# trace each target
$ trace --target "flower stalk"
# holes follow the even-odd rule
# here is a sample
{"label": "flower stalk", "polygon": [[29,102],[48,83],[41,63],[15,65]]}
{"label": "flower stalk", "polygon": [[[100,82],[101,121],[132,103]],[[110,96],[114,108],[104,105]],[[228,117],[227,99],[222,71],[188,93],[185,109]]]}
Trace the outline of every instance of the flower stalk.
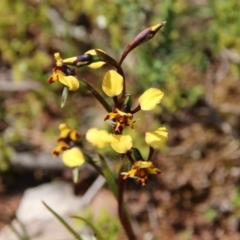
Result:
{"label": "flower stalk", "polygon": [[[160,148],[167,140],[168,133],[166,128],[162,127],[145,133],[145,141],[149,148],[149,152],[147,158],[143,158],[142,154],[136,146],[138,142],[129,134],[125,134],[125,129],[130,128],[135,131],[135,114],[140,111],[151,111],[160,104],[164,95],[160,89],[151,87],[145,91],[139,96],[137,106],[132,109],[133,97],[131,94],[126,94],[126,78],[122,66],[123,61],[132,50],[151,39],[167,22],[162,22],[146,29],[139,33],[127,46],[123,52],[119,61],[117,61],[102,50],[98,49],[92,49],[80,55],[63,59],[58,52],[54,55],[57,65],[53,68],[53,73],[48,80],[49,83],[59,82],[64,85],[62,97],[61,107],[63,107],[71,91],[75,91],[83,89],[88,90],[103,107],[107,113],[102,121],[108,124],[110,131],[94,127],[89,129],[83,134],[63,123],[59,125],[59,137],[57,141],[57,145],[53,152],[55,156],[61,155],[64,164],[68,167],[73,169],[74,182],[78,182],[78,171],[85,162],[92,165],[98,173],[104,176],[108,185],[118,202],[118,208],[119,218],[122,225],[129,240],[133,240],[137,239],[131,224],[131,219],[123,200],[125,186],[128,178],[133,178],[137,180],[141,186],[145,186],[150,175],[160,174],[161,172],[152,161],[155,150]],[[79,78],[76,74],[74,68],[90,67],[91,68],[99,68],[105,64],[114,68],[107,71],[103,78],[102,85],[102,89],[104,96],[96,89],[85,80]],[[105,157],[98,152],[100,149],[109,147],[114,151],[119,154],[122,164],[119,170],[117,181],[113,172],[108,165]],[[85,154],[84,146],[89,143],[96,150],[91,154]],[[131,167],[128,172],[123,172],[123,163],[127,158]],[[99,158],[100,166],[93,160],[94,155]],[[112,106],[105,100],[112,97]]]}

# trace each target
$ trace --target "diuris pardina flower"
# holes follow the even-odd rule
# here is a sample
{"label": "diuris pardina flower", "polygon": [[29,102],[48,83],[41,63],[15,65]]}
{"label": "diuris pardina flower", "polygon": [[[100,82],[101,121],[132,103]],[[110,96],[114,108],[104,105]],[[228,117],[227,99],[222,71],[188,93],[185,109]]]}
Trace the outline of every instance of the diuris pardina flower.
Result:
{"label": "diuris pardina flower", "polygon": [[122,132],[125,127],[126,126],[130,126],[133,130],[134,128],[133,114],[129,113],[127,113],[123,112],[116,108],[113,111],[105,116],[104,121],[111,120],[112,120],[112,124],[111,124],[111,121],[109,125],[113,125],[114,131],[120,133]]}
{"label": "diuris pardina flower", "polygon": [[61,64],[62,60],[59,53],[55,53],[54,57],[55,57],[56,62],[56,66],[53,70],[53,73],[48,80],[48,83],[53,83],[56,81],[58,81],[67,87],[71,91],[76,91],[80,86],[78,79],[75,77],[75,73],[72,69],[67,66]]}
{"label": "diuris pardina flower", "polygon": [[156,88],[149,88],[140,96],[138,100],[141,110],[146,111],[152,110],[154,109],[156,105],[160,103],[164,95],[164,93],[160,90]]}
{"label": "diuris pardina flower", "polygon": [[[102,88],[105,94],[110,97],[114,98],[121,94],[123,90],[123,78],[120,74],[113,70],[110,70],[105,74],[102,85]],[[122,133],[123,129],[127,126],[134,128],[132,118],[133,120],[133,115],[130,113],[122,111],[116,107],[115,107],[112,112],[111,112],[105,116],[104,121],[110,120],[110,125],[112,125],[116,133]]]}
{"label": "diuris pardina flower", "polygon": [[132,178],[137,178],[138,182],[143,186],[146,185],[146,184],[148,177],[149,174],[159,174],[161,173],[160,169],[156,168],[151,161],[144,161],[140,160],[142,161],[135,161],[130,171],[122,173],[122,175],[124,175],[123,179]]}
{"label": "diuris pardina flower", "polygon": [[96,50],[103,53],[105,52],[100,49],[93,49],[89,50],[82,55],[80,55],[72,57],[66,59],[62,59],[56,63],[57,67],[59,65],[69,65],[78,67],[87,66],[91,68],[96,69],[101,67],[106,63],[102,61],[101,62],[96,52]]}
{"label": "diuris pardina flower", "polygon": [[123,88],[123,77],[118,73],[114,70],[109,70],[105,75],[102,84],[102,88],[105,94],[110,97],[115,97],[119,95],[122,92]]}
{"label": "diuris pardina flower", "polygon": [[[142,157],[139,151],[137,149],[138,156],[136,157],[137,161],[131,160],[135,162],[133,163],[130,171],[122,173],[122,175],[124,175],[123,179],[126,179],[130,177],[133,178],[137,178],[138,181],[142,186],[146,184],[148,177],[149,174],[159,174],[162,172],[157,168],[156,168],[150,160],[152,156],[152,154],[149,155],[149,159],[148,161],[140,160],[138,159],[142,159]],[[159,147],[165,143],[167,139],[168,134],[166,129],[165,127],[161,127],[157,129],[157,130],[149,132],[146,133],[145,138],[146,143],[151,146],[152,151],[149,151],[153,153],[154,149]]]}
{"label": "diuris pardina flower", "polygon": [[117,152],[122,154],[127,152],[128,151],[132,148],[132,140],[131,136],[127,135],[121,135],[111,134],[104,130],[99,130],[95,128],[92,128],[87,131],[86,136],[87,141],[89,142],[94,146],[98,148],[102,148],[107,146],[109,145]]}
{"label": "diuris pardina flower", "polygon": [[88,130],[86,134],[86,140],[92,144],[94,146],[98,148],[103,148],[109,145],[111,140],[110,135],[106,130],[99,130],[96,128],[92,128]]}
{"label": "diuris pardina flower", "polygon": [[[157,104],[161,102],[164,94],[161,90],[154,88],[150,88],[143,93],[139,98],[138,103],[139,101],[139,106],[134,110],[132,112],[128,103],[124,105],[120,106],[118,102],[115,101],[115,106],[113,109],[113,111],[107,114],[104,119],[105,121],[109,121],[110,125],[113,126],[114,131],[121,134],[123,130],[126,126],[130,126],[134,130],[134,125],[133,114],[141,109],[144,111],[148,111],[154,109]],[[123,78],[120,74],[113,70],[109,70],[106,74],[103,79],[102,88],[105,94],[110,97],[115,98],[123,91]],[[130,99],[129,97],[128,95],[128,99]]]}
{"label": "diuris pardina flower", "polygon": [[79,141],[80,136],[78,132],[77,131],[70,128],[65,124],[64,123],[59,125],[60,134],[59,135],[57,147],[53,150],[53,156],[57,156],[62,153],[62,159],[64,164],[69,167],[76,167],[81,166],[84,162],[85,161],[83,153],[77,145]]}
{"label": "diuris pardina flower", "polygon": [[[128,157],[132,165],[131,171],[123,173],[125,179],[131,177],[136,178],[141,185],[145,185],[149,174],[158,174],[162,172],[155,167],[151,161],[154,149],[159,147],[166,141],[168,134],[166,128],[162,127],[154,131],[146,133],[145,138],[146,143],[150,146],[148,160],[144,161],[138,149],[132,147],[133,145],[131,136],[121,134],[127,125],[134,129],[134,114],[140,110],[147,111],[154,109],[157,104],[161,102],[164,94],[158,89],[154,88],[150,88],[141,95],[138,100],[138,106],[132,110],[132,102],[131,95],[126,93],[126,84],[125,75],[121,66],[124,60],[129,53],[138,46],[152,38],[167,22],[163,22],[148,28],[139,33],[127,46],[118,62],[110,56],[98,49],[91,50],[81,55],[64,59],[61,58],[59,53],[55,53],[56,66],[53,70],[53,74],[48,81],[50,83],[57,81],[65,85],[62,96],[62,101],[61,106],[64,106],[66,100],[68,95],[68,90],[75,91],[79,88],[80,84],[82,89],[85,87],[95,96],[108,112],[104,120],[109,122],[113,129],[113,135],[104,130],[99,130],[95,128],[89,129],[86,134],[86,138],[94,147],[101,148],[110,145],[115,151]],[[63,161],[67,166],[74,167],[80,166],[85,161],[83,153],[79,148],[79,134],[74,130],[70,128],[65,124],[59,125],[60,133],[57,146],[53,152],[54,156],[63,153]],[[105,94],[113,99],[114,103],[112,108],[93,87],[83,80],[78,80],[73,69],[68,66],[73,66],[77,67],[88,66],[92,68],[98,68],[106,63],[117,69],[108,71],[103,79],[102,88]],[[131,155],[132,151],[135,155],[134,160]]]}
{"label": "diuris pardina flower", "polygon": [[117,153],[123,154],[130,150],[131,149],[133,144],[132,143],[132,139],[130,135],[123,135],[115,134],[111,134],[111,140],[110,144],[114,151],[119,152]]}
{"label": "diuris pardina flower", "polygon": [[168,133],[166,128],[165,127],[161,127],[157,129],[157,130],[149,132],[146,132],[145,136],[145,140],[148,145],[149,145],[154,149],[161,147],[166,141],[168,136]]}

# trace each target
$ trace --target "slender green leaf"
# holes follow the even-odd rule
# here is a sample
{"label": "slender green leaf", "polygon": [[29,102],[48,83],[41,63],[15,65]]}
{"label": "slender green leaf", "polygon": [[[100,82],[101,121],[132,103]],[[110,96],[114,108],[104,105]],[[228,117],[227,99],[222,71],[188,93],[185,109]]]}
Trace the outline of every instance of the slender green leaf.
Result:
{"label": "slender green leaf", "polygon": [[30,239],[25,228],[25,227],[21,221],[19,221],[19,220],[15,215],[15,219],[21,228],[22,232],[20,234],[20,230],[16,230],[18,229],[11,223],[10,223],[7,221],[1,218],[1,215],[0,217],[0,222],[4,223],[4,224],[9,226],[9,227],[13,232],[19,240],[30,240]]}
{"label": "slender green leaf", "polygon": [[72,172],[73,174],[73,182],[76,184],[78,182],[79,174],[79,169],[80,168],[77,167],[73,168]]}
{"label": "slender green leaf", "polygon": [[107,103],[103,97],[87,82],[82,79],[81,81],[85,84],[84,87],[88,89],[96,99],[100,102],[107,112],[111,112],[112,110],[111,106]]}
{"label": "slender green leaf", "polygon": [[141,153],[138,148],[132,148],[134,156],[134,158],[136,161],[143,160],[143,158],[141,154]]}
{"label": "slender green leaf", "polygon": [[96,236],[97,240],[104,240],[104,239],[97,228],[88,220],[82,217],[78,216],[71,216],[72,218],[84,221],[94,232]]}
{"label": "slender green leaf", "polygon": [[116,197],[117,199],[118,197],[118,188],[114,177],[105,160],[103,156],[99,154],[97,155],[99,155],[103,170],[103,173],[106,180],[110,189]]}
{"label": "slender green leaf", "polygon": [[66,102],[68,95],[69,90],[68,89],[67,87],[64,87],[62,94],[61,104],[61,108],[63,108]]}
{"label": "slender green leaf", "polygon": [[93,158],[88,155],[84,153],[84,155],[86,162],[90,164],[93,168],[95,168],[96,171],[101,175],[103,175],[102,169],[99,167],[93,159]]}
{"label": "slender green leaf", "polygon": [[9,226],[10,229],[14,232],[18,239],[23,240],[29,240],[29,238],[26,238],[19,233],[14,226],[10,223]]}
{"label": "slender green leaf", "polygon": [[96,51],[96,52],[98,56],[100,59],[101,60],[116,68],[118,68],[118,62],[110,56],[107,54],[101,51],[97,50]]}
{"label": "slender green leaf", "polygon": [[123,76],[124,80],[125,79],[123,70],[118,62],[110,56],[105,53],[101,51],[96,50],[96,52],[99,58],[103,61],[116,68],[118,73]]}
{"label": "slender green leaf", "polygon": [[22,239],[25,240],[30,240],[30,236],[29,238],[25,225],[16,217],[18,216],[15,216],[16,220],[19,224],[22,230],[23,234],[23,235]]}
{"label": "slender green leaf", "polygon": [[66,228],[75,238],[75,239],[79,240],[83,240],[82,239],[79,235],[66,221],[53,210],[44,202],[42,200],[42,202],[47,209],[63,224]]}

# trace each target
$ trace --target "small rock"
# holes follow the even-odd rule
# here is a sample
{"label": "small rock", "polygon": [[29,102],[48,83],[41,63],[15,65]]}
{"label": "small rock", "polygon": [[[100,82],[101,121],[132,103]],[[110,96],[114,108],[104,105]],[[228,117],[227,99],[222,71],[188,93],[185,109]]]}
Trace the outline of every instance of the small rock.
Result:
{"label": "small rock", "polygon": [[[58,220],[43,204],[42,201],[43,201],[56,212],[67,221],[70,221],[68,217],[79,212],[81,204],[81,198],[73,195],[73,190],[71,184],[63,182],[53,182],[55,183],[44,184],[34,188],[31,188],[25,191],[24,195],[16,214],[18,220],[24,225],[29,236],[31,240],[70,240],[75,239]],[[0,233],[0,240],[19,240],[10,228],[7,225]],[[14,227],[22,232],[18,222],[15,220],[11,223]]]}
{"label": "small rock", "polygon": [[16,214],[19,220],[24,223],[29,223],[35,221],[41,221],[50,220],[55,218],[44,206],[42,202],[43,201],[60,215],[63,216],[67,216],[72,214],[79,210],[80,204],[80,198],[74,195],[73,190],[71,184],[64,182],[55,182],[51,183],[43,184],[37,187],[26,190],[24,194],[21,202]]}

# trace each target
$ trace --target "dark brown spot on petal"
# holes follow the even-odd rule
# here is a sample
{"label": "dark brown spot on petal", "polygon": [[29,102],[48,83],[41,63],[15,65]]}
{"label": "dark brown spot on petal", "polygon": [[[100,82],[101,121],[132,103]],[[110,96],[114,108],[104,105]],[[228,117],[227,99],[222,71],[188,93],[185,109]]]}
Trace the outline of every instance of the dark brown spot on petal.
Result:
{"label": "dark brown spot on petal", "polygon": [[69,149],[71,148],[69,147],[64,147],[66,146],[62,147],[61,146],[62,151]]}
{"label": "dark brown spot on petal", "polygon": [[147,178],[138,178],[138,182],[143,186],[145,186],[147,181]]}
{"label": "dark brown spot on petal", "polygon": [[111,118],[110,117],[108,114],[104,119],[105,122],[107,120]]}
{"label": "dark brown spot on petal", "polygon": [[54,151],[51,153],[55,156],[58,156],[59,154],[59,152],[58,151]]}
{"label": "dark brown spot on petal", "polygon": [[52,75],[48,80],[49,85],[50,84],[54,82],[53,79]]}
{"label": "dark brown spot on petal", "polygon": [[66,142],[67,138],[59,138],[58,137],[57,142],[62,142],[60,141]]}

